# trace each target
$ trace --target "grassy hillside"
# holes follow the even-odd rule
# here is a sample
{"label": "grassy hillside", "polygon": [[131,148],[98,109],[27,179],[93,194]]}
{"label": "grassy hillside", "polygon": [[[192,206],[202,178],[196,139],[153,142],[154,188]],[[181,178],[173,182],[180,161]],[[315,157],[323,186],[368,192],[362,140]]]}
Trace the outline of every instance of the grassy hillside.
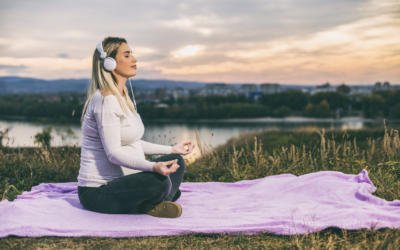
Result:
{"label": "grassy hillside", "polygon": [[[398,130],[377,130],[341,131],[308,131],[277,131],[246,134],[228,142],[226,145],[213,149],[209,146],[199,144],[200,138],[196,141],[203,155],[188,166],[183,182],[204,182],[213,181],[232,182],[247,179],[253,179],[285,173],[298,175],[327,170],[339,171],[350,174],[357,174],[363,169],[367,169],[371,179],[378,189],[374,195],[389,200],[400,199],[400,166],[399,162],[400,142]],[[362,249],[400,249],[400,230],[383,229],[379,230],[343,230],[335,228],[330,228],[325,230],[307,235],[281,236],[265,233],[257,235],[248,235],[232,236],[220,234],[196,234],[176,236],[125,238],[118,239],[99,237],[89,237],[67,238],[51,237],[29,238],[9,237],[0,239],[0,249],[21,248],[25,249],[50,248],[54,249],[77,248],[115,249],[119,248],[152,249],[168,248],[193,249],[230,249],[234,248],[293,249],[345,249],[349,248]],[[3,199],[13,200],[18,195],[34,186],[44,182],[64,182],[77,181],[80,161],[80,148],[65,147],[63,148],[37,149],[23,149],[17,152],[9,148],[3,148],[0,152],[0,193]]]}
{"label": "grassy hillside", "polygon": [[[306,129],[299,129],[292,131],[273,130],[269,131],[249,133],[242,134],[237,137],[232,138],[224,145],[214,148],[215,151],[227,150],[232,153],[234,143],[238,149],[246,147],[246,141],[250,149],[254,149],[255,137],[262,142],[262,149],[271,153],[275,150],[280,149],[283,147],[287,147],[293,144],[296,147],[303,147],[303,145],[311,149],[321,144],[321,137],[320,133],[322,132],[315,128],[310,128]],[[325,131],[324,137],[326,142],[328,140],[333,141],[337,144],[343,143],[345,140],[354,143],[355,139],[356,146],[363,150],[369,148],[369,139],[376,140],[382,140],[386,129],[362,129],[360,130],[350,130],[346,131],[342,130],[331,130]]]}

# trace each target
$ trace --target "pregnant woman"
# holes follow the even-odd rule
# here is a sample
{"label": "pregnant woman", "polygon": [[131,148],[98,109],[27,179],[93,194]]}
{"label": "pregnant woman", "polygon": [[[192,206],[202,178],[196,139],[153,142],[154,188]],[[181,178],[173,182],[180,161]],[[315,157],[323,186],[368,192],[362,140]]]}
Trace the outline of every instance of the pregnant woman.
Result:
{"label": "pregnant woman", "polygon": [[[182,212],[181,206],[175,202],[181,195],[179,188],[186,168],[184,160],[181,155],[191,154],[195,146],[192,142],[179,143],[174,146],[155,144],[141,140],[144,133],[144,127],[141,118],[128,94],[128,90],[125,85],[129,77],[137,75],[136,66],[137,61],[124,38],[108,37],[98,44],[93,56],[92,79],[88,90],[86,102],[83,109],[81,121],[83,138],[81,152],[81,162],[78,178],[78,193],[81,205],[90,211],[112,214],[127,213],[134,209],[139,213],[157,217],[176,218],[180,216]],[[164,155],[151,161],[145,160],[145,154],[162,154]]]}

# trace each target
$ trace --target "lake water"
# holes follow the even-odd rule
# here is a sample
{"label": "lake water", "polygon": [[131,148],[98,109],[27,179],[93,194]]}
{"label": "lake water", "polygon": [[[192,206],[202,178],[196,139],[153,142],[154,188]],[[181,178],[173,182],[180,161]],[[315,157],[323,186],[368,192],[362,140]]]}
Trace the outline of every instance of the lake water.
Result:
{"label": "lake water", "polygon": [[[334,128],[345,130],[351,129],[372,128],[383,128],[383,121],[375,121],[357,118],[333,119],[312,119],[296,117],[279,119],[275,118],[242,119],[206,120],[198,120],[194,122],[162,120],[143,120],[145,128],[145,132],[142,140],[165,145],[169,145],[177,143],[190,141],[196,145],[195,150],[189,155],[185,157],[190,161],[199,156],[201,152],[198,150],[195,130],[197,130],[201,143],[214,147],[224,144],[232,137],[236,137],[243,133],[277,129],[284,130],[292,130],[312,127],[330,129]],[[12,125],[12,127],[8,134],[9,139],[3,139],[2,145],[12,147],[38,147],[39,145],[34,142],[34,135],[42,130],[46,125],[34,125],[32,121],[16,120],[3,120],[0,120],[0,131]],[[75,145],[80,147],[82,139],[81,129],[79,124],[75,124],[70,126],[75,135],[71,137],[65,137],[65,131],[58,134],[54,129],[52,133],[53,138],[51,142],[51,146],[56,146]],[[393,127],[397,127],[400,123],[390,122],[386,122],[388,128]],[[65,130],[66,126],[60,128]]]}

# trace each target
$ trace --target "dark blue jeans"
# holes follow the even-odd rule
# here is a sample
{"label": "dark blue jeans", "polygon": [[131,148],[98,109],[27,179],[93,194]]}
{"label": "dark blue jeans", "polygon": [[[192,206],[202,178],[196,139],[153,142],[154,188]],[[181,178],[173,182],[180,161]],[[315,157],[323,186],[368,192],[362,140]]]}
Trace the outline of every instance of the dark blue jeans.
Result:
{"label": "dark blue jeans", "polygon": [[[178,159],[177,164],[180,166],[177,171],[167,176],[154,172],[145,171],[124,176],[111,181],[106,184],[99,187],[84,187],[78,186],[78,194],[80,202],[86,209],[96,212],[111,214],[127,213],[136,209],[138,205],[145,201],[151,204],[156,204],[161,202],[166,198],[172,200],[182,181],[186,168],[185,162],[182,156],[178,154],[167,154],[150,161],[153,162],[163,162]],[[171,165],[166,166],[170,167]]]}

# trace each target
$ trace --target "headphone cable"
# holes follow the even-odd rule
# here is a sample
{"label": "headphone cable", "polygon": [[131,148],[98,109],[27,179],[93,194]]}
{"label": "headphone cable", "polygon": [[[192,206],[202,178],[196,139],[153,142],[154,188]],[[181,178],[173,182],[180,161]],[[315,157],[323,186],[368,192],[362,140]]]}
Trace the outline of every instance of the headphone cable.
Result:
{"label": "headphone cable", "polygon": [[130,85],[131,90],[134,103],[136,112],[137,114],[137,109],[135,100],[134,95],[131,84],[130,78],[128,78]]}

